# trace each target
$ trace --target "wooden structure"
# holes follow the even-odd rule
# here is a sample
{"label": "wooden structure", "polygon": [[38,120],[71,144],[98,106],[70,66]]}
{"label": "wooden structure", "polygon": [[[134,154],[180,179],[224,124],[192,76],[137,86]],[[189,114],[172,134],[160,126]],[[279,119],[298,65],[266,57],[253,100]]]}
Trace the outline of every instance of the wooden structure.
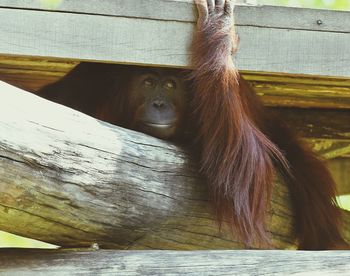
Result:
{"label": "wooden structure", "polygon": [[[157,276],[170,275],[218,275],[294,275],[348,275],[350,267],[349,262],[349,253],[344,251],[295,252],[291,251],[229,251],[193,251],[189,252],[169,251],[135,251],[131,252],[102,250],[102,251],[43,251],[27,250],[22,252],[6,250],[6,254],[3,259],[5,265],[0,266],[0,273],[7,275],[28,275],[28,268],[38,274],[50,274],[73,275],[78,274],[91,275],[100,274],[129,276],[130,275],[153,275]],[[48,262],[53,265],[47,267]]]}
{"label": "wooden structure", "polygon": [[[205,187],[196,174],[196,165],[184,150],[154,138],[106,124],[71,110],[46,101],[0,82],[0,225],[0,229],[68,247],[85,247],[95,243],[106,248],[151,249],[214,249],[243,248],[226,231],[219,232],[212,218]],[[192,0],[117,0],[89,1],[66,0],[54,10],[44,10],[37,1],[0,0],[0,79],[32,92],[63,75],[81,60],[178,67],[188,67],[188,46],[190,42],[196,16]],[[241,42],[236,62],[267,106],[279,109],[280,114],[303,134],[319,153],[330,160],[342,194],[350,193],[349,174],[344,167],[349,168],[350,144],[350,54],[348,50],[350,26],[349,12],[339,12],[273,7],[237,6],[236,19]],[[281,183],[277,183],[271,209],[270,229],[276,248],[293,248],[292,221],[287,188]],[[106,257],[105,251],[85,253],[49,253],[44,264],[53,264],[60,254],[73,259],[80,255],[89,260],[96,260]],[[348,268],[350,252],[325,254],[329,261],[343,269]],[[156,258],[158,252],[107,252],[126,258]],[[39,264],[39,256],[48,252],[33,254],[30,263],[25,253],[4,251],[2,253],[23,258],[23,265]],[[214,258],[250,253],[209,252],[194,254],[192,263],[208,254]],[[0,259],[0,266],[19,272],[10,258]],[[305,260],[324,255],[294,252],[294,257]],[[350,216],[344,210],[346,239],[350,240]],[[178,255],[178,264],[188,257],[185,253],[168,252],[165,257],[170,262],[172,254]],[[117,268],[124,275],[121,268],[128,266],[121,262]]]}
{"label": "wooden structure", "polygon": [[[43,10],[39,2],[14,0],[0,0],[0,33],[6,38],[0,45],[0,71],[1,79],[33,92],[43,85],[60,77],[75,65],[80,60],[179,67],[188,67],[188,46],[190,42],[196,16],[193,0],[170,1],[154,0],[84,1],[66,0],[54,11]],[[266,105],[294,108],[350,109],[350,84],[349,77],[350,55],[348,50],[350,21],[347,12],[261,6],[237,6],[236,11],[236,20],[241,43],[236,62],[246,78],[250,81]],[[304,131],[306,125],[312,128],[306,131],[306,136],[318,134],[314,137],[315,147],[322,149],[327,158],[343,156],[350,152],[348,131],[346,122],[349,116],[347,112],[324,112],[311,111],[298,118],[289,118],[290,122],[301,121],[296,127]],[[341,127],[340,131],[334,129],[335,121]],[[301,112],[292,112],[295,117]],[[322,133],[319,126],[327,131]]]}

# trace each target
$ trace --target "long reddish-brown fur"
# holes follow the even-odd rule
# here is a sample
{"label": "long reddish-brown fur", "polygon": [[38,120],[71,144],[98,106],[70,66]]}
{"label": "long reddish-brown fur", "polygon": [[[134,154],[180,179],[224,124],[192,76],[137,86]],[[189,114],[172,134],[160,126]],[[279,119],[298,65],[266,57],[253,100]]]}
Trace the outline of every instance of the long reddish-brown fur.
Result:
{"label": "long reddish-brown fur", "polygon": [[231,1],[216,1],[216,7],[213,6],[215,1],[197,0],[199,15],[198,31],[193,43],[193,61],[194,69],[192,78],[195,84],[195,90],[193,102],[196,109],[195,117],[198,125],[198,132],[201,149],[201,171],[208,180],[219,223],[228,220],[248,245],[257,242],[268,243],[269,239],[265,226],[266,213],[272,190],[275,171],[279,172],[287,183],[291,192],[296,222],[296,232],[300,248],[317,249],[347,247],[340,233],[341,212],[336,203],[335,183],[325,165],[306,147],[298,139],[278,118],[264,109],[258,98],[242,78],[233,65],[231,55],[237,47],[236,35],[234,31]]}
{"label": "long reddish-brown fur", "polygon": [[[196,129],[194,136],[200,155],[201,173],[206,177],[218,220],[222,224],[226,221],[249,247],[257,244],[268,245],[270,239],[265,226],[266,214],[269,206],[275,175],[279,174],[288,185],[292,198],[292,202],[295,215],[296,235],[301,249],[348,248],[340,233],[341,221],[341,212],[336,203],[335,196],[335,184],[327,168],[299,139],[292,131],[271,112],[265,109],[254,92],[239,74],[233,64],[231,55],[236,51],[237,40],[233,24],[233,9],[230,0],[196,0],[199,12],[198,30],[193,42],[193,70],[191,74],[190,86],[193,91],[192,106],[194,110],[191,129]],[[134,111],[130,109],[127,95],[132,77],[139,70],[131,66],[91,63],[81,63],[64,78],[42,89],[41,95],[47,98],[74,108],[103,120],[126,127],[131,127]]]}

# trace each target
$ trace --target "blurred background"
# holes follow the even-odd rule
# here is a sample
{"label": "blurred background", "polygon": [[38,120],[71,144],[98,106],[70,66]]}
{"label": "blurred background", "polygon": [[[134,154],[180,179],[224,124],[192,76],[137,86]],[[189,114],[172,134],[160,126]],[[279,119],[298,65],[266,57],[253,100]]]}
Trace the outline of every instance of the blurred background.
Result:
{"label": "blurred background", "polygon": [[[259,4],[260,5],[273,5],[288,6],[297,7],[314,8],[329,9],[346,10],[350,9],[350,0],[236,0],[237,3],[243,3],[255,5]],[[64,0],[39,0],[45,8],[54,8],[60,5]]]}
{"label": "blurred background", "polygon": [[350,8],[350,1],[348,0],[237,0],[243,3],[251,4],[256,5],[256,4],[263,5],[272,5],[289,6],[296,7],[315,8],[328,9],[345,10],[349,10]]}

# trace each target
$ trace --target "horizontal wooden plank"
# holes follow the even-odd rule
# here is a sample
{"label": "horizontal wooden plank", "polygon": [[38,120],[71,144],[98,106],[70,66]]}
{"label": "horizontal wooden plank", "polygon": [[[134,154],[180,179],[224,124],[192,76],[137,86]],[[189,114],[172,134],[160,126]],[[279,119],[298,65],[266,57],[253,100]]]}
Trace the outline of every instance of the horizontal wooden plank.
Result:
{"label": "horizontal wooden plank", "polygon": [[[319,78],[303,76],[255,73],[243,71],[244,78],[249,81],[257,93],[262,99],[265,105],[272,106],[315,108],[350,109],[350,79],[328,78]],[[58,79],[75,66],[78,62],[50,59],[7,56],[3,56],[0,60],[0,79],[28,91],[36,91],[41,87]]]}
{"label": "horizontal wooden plank", "polygon": [[188,64],[188,48],[193,27],[191,23],[147,20],[122,17],[116,18],[112,17],[62,13],[30,11],[7,9],[0,9],[0,37],[7,37],[0,45],[0,54],[6,54],[64,58],[69,59],[90,60],[111,61],[123,63],[182,66]]}
{"label": "horizontal wooden plank", "polygon": [[297,129],[305,138],[324,139],[329,139],[341,141],[350,141],[350,111],[340,110],[320,110],[298,109],[292,109],[281,108],[277,109],[272,109],[280,116],[290,125]]}
{"label": "horizontal wooden plank", "polygon": [[172,21],[181,21],[194,22],[195,20],[196,13],[193,0],[129,0],[65,0],[60,4],[50,8],[39,1],[25,0],[0,0],[0,7],[26,9],[45,10],[74,13],[100,15],[115,16],[161,20]]}
{"label": "horizontal wooden plank", "polygon": [[262,99],[265,105],[270,106],[300,107],[305,108],[311,108],[350,109],[350,87],[344,86],[331,86],[332,81],[330,79],[327,85],[322,85],[310,83],[311,84],[281,82],[277,83],[272,81],[255,81],[253,80],[251,84],[257,93]]}
{"label": "horizontal wooden plank", "polygon": [[281,108],[277,109],[274,109],[277,115],[281,117],[285,122],[299,132],[302,137],[306,138],[307,142],[312,146],[313,150],[322,156],[326,159],[333,159],[342,156],[349,156],[350,152],[350,111],[342,110],[334,111],[336,110],[292,109]]}
{"label": "horizontal wooden plank", "polygon": [[[257,92],[261,97],[265,105],[270,106],[339,108],[350,108],[350,81],[344,82],[338,79],[300,77],[245,73],[245,78],[249,80]],[[350,127],[348,123],[350,120],[350,115],[349,111],[342,110],[338,111],[322,109],[311,110],[283,108],[279,110],[278,114],[286,121],[302,134],[319,154],[328,159],[332,159],[341,156],[349,156],[350,152]],[[0,60],[0,80],[4,80],[25,90],[34,92],[44,85],[52,82],[63,76],[67,71],[74,67],[78,62],[69,62],[53,60],[16,58],[12,57],[8,57]]]}
{"label": "horizontal wooden plank", "polygon": [[281,73],[319,75],[323,76],[350,77],[350,73],[348,69],[350,66],[350,53],[349,49],[350,41],[350,37],[348,33],[325,32],[266,28],[242,26],[237,29],[240,36],[240,46],[237,54],[236,63],[239,69],[244,70]]}
{"label": "horizontal wooden plank", "polygon": [[301,275],[345,275],[350,269],[350,251],[321,251],[317,252],[307,251],[277,251],[271,250],[267,251],[241,250],[209,251],[143,251],[89,250],[82,251],[46,250],[14,250],[4,249],[0,251],[1,262],[0,273],[7,275],[73,275],[77,274],[82,275],[183,275],[288,275],[296,274]]}
{"label": "horizontal wooden plank", "polygon": [[[239,5],[235,8],[236,14],[236,24],[241,25],[276,28],[303,30],[328,31],[350,33],[350,20],[348,12],[340,11],[334,11],[315,9],[305,9],[288,7],[270,6],[250,6]],[[66,0],[61,3],[50,8],[51,11],[55,11],[101,15],[128,17],[172,21],[196,22],[196,11],[193,0],[110,0]],[[0,7],[4,7],[24,9],[46,10],[49,8],[38,1],[26,0],[0,0]]]}
{"label": "horizontal wooden plank", "polygon": [[64,76],[66,73],[79,63],[71,61],[63,60],[38,58],[7,56],[2,56],[0,59],[0,80],[4,81],[27,91],[33,92],[48,84],[53,82]]}
{"label": "horizontal wooden plank", "polygon": [[[330,110],[325,110],[324,108],[336,108],[350,109],[350,81],[345,81],[338,79],[303,77],[260,74],[244,73],[244,77],[249,80],[257,92],[261,97],[264,104],[268,106],[301,107],[323,108],[324,110],[285,109],[281,109],[278,113],[286,121],[293,126],[304,136],[317,152],[327,159],[332,159],[336,157],[350,155],[350,127],[348,123],[350,120],[350,115],[349,111],[342,110],[338,111]],[[77,62],[68,62],[56,60],[36,59],[7,57],[0,60],[0,80],[4,80],[25,90],[34,92],[44,85],[52,82],[63,76],[63,75],[77,64]]]}
{"label": "horizontal wooden plank", "polygon": [[[0,45],[0,54],[29,56],[52,57],[79,60],[93,60],[124,63],[179,67],[189,66],[189,56],[188,47],[191,41],[195,15],[192,1],[160,1],[117,1],[106,0],[102,1],[64,1],[60,10],[47,12],[38,9],[39,4],[32,1],[0,1],[0,6],[9,8],[0,8],[0,35],[7,38]],[[237,12],[238,29],[241,43],[237,58],[238,69],[252,71],[340,77],[350,77],[350,53],[347,48],[350,43],[349,31],[350,27],[348,12],[322,11],[268,7],[238,7]],[[322,18],[324,24],[317,25],[318,18]]]}

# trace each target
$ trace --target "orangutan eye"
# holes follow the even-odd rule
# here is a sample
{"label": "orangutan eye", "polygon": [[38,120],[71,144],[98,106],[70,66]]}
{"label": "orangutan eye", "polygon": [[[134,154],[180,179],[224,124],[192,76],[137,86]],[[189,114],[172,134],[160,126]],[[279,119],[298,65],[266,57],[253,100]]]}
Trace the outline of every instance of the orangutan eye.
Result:
{"label": "orangutan eye", "polygon": [[149,77],[150,78],[146,78],[143,82],[143,85],[146,87],[154,87],[155,83],[155,80],[154,79]]}
{"label": "orangutan eye", "polygon": [[172,90],[176,88],[176,83],[174,81],[170,80],[169,80],[165,82],[164,87],[164,88],[168,90]]}

